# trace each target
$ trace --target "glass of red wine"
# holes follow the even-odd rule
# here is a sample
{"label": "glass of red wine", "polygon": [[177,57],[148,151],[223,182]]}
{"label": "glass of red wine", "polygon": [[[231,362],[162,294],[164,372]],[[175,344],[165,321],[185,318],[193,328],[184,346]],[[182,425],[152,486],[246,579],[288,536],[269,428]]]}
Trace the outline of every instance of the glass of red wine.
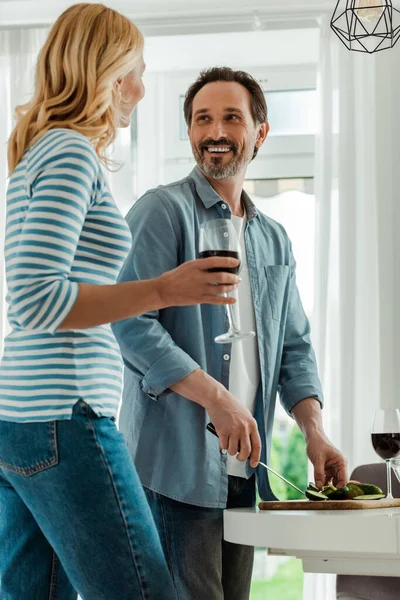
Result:
{"label": "glass of red wine", "polygon": [[392,459],[391,464],[392,469],[394,472],[400,484],[400,458],[398,457],[394,458],[396,459]]}
{"label": "glass of red wine", "polygon": [[[199,258],[207,258],[212,256],[227,257],[232,257],[241,260],[240,243],[234,227],[230,219],[214,219],[204,223],[200,228],[199,249]],[[240,331],[236,324],[234,305],[226,305],[229,325],[229,329],[226,333],[219,335],[215,338],[215,342],[221,344],[229,343],[251,337],[255,336],[255,331],[244,332]],[[238,274],[240,270],[240,264],[235,268],[227,269],[230,273]],[[217,272],[223,270],[218,268],[209,270],[212,272]]]}
{"label": "glass of red wine", "polygon": [[400,409],[376,409],[374,416],[371,430],[372,444],[376,453],[386,461],[387,469],[387,498],[393,498],[392,493],[391,466],[391,461],[396,457],[400,455]]}

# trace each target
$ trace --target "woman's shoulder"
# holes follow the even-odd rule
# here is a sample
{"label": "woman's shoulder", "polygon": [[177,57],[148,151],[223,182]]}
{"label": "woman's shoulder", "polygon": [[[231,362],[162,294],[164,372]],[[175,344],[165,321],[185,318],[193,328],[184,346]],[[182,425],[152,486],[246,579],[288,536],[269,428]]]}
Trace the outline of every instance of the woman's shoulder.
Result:
{"label": "woman's shoulder", "polygon": [[51,156],[63,152],[66,148],[73,147],[77,149],[81,148],[84,152],[88,153],[98,160],[96,153],[89,139],[78,131],[64,128],[56,128],[46,131],[29,149],[29,155],[34,156],[40,154],[46,154],[46,156]]}
{"label": "woman's shoulder", "polygon": [[64,128],[54,128],[43,134],[29,149],[27,155],[27,172],[34,178],[40,172],[53,167],[66,168],[73,170],[80,170],[83,168],[91,172],[93,176],[99,174],[100,170],[100,163],[97,155],[89,139],[80,133],[76,131]]}

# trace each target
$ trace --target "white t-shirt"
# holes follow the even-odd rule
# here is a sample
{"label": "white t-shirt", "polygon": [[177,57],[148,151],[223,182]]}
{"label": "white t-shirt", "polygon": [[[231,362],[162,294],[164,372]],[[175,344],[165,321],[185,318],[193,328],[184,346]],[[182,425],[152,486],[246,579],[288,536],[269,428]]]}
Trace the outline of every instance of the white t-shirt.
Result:
{"label": "white t-shirt", "polygon": [[[238,341],[232,342],[229,390],[238,400],[248,408],[254,416],[256,396],[260,380],[260,369],[257,336]],[[251,331],[256,331],[256,324],[247,258],[244,234],[247,219],[232,215],[232,222],[240,239],[241,253],[241,269],[239,275],[242,280],[237,291],[237,302],[233,305],[236,324],[239,329],[244,332]],[[237,460],[235,456],[228,456],[227,467],[228,474],[246,478],[245,463]]]}

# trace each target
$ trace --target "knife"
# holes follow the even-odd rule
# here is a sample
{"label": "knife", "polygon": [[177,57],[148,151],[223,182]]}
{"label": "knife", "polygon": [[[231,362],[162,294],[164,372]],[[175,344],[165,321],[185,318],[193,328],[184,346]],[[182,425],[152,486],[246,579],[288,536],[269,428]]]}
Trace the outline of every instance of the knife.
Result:
{"label": "knife", "polygon": [[[296,486],[281,475],[278,473],[273,469],[267,465],[261,462],[257,463],[269,471],[289,485],[295,489],[300,493],[305,496],[306,496],[305,492],[301,490]],[[206,428],[207,430],[217,437],[219,437],[217,432],[213,424],[209,423]]]}

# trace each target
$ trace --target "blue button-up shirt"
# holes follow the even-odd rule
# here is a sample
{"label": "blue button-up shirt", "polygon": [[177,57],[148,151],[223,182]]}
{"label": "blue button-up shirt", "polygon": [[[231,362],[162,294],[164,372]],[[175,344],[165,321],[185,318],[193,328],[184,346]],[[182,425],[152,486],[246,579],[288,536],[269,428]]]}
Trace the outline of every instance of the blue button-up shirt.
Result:
{"label": "blue button-up shirt", "polygon": [[[228,481],[225,456],[220,452],[218,439],[207,431],[208,415],[201,406],[168,389],[195,370],[201,368],[229,389],[229,380],[231,345],[216,344],[213,339],[228,328],[225,306],[199,305],[187,307],[174,307],[151,312],[113,324],[113,329],[121,348],[125,365],[123,399],[120,417],[120,428],[125,435],[143,486],[178,501],[201,506],[225,508],[226,504]],[[277,391],[283,406],[289,414],[296,403],[309,396],[323,401],[314,353],[311,345],[309,323],[303,309],[295,281],[295,264],[289,239],[283,227],[257,210],[247,194],[242,192],[247,216],[245,240],[255,313],[261,373],[261,380],[257,395],[255,416],[263,445],[262,460],[268,461]],[[133,207],[127,217],[133,238],[132,249],[120,276],[120,281],[140,280],[153,278],[199,256],[199,232],[201,224],[208,220],[231,217],[230,210],[197,167],[184,180],[148,191]],[[260,495],[265,499],[273,497],[265,469],[258,467],[257,476]]]}

